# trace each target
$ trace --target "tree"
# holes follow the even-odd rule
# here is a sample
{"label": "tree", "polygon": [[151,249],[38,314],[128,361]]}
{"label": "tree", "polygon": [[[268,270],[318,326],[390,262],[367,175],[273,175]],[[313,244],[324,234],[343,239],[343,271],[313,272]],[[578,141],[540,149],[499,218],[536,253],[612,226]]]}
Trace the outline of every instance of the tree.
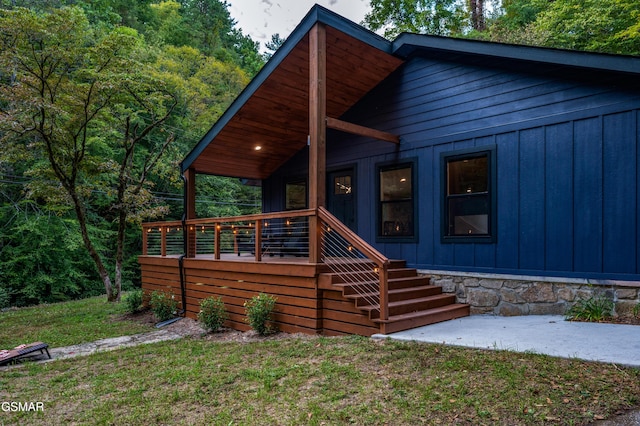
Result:
{"label": "tree", "polygon": [[276,33],[271,36],[271,40],[265,44],[265,48],[269,51],[263,55],[267,62],[273,55],[284,43],[287,39],[282,38],[279,33]]}
{"label": "tree", "polygon": [[[110,302],[119,300],[121,292],[123,253],[127,220],[158,215],[163,209],[154,205],[148,183],[149,175],[173,138],[163,126],[177,104],[176,96],[164,87],[163,83],[150,77],[141,50],[144,43],[134,30],[122,27],[102,32],[91,28],[83,10],[74,7],[55,10],[45,15],[19,8],[0,12],[0,129],[1,155],[28,158],[32,161],[31,175],[38,178],[32,186],[33,195],[45,199],[48,205],[63,209],[70,204],[77,219],[84,246],[95,264]],[[95,191],[106,195],[117,230],[115,265],[115,281],[112,280],[92,235],[87,207]]]}
{"label": "tree", "polygon": [[447,36],[462,34],[468,23],[468,17],[463,5],[457,0],[371,0],[372,11],[365,16],[364,23],[370,30],[377,31],[383,29],[385,37],[392,39],[402,32],[423,33]]}
{"label": "tree", "polygon": [[640,55],[640,0],[556,0],[538,14],[537,19],[532,23],[533,31],[539,35],[544,45],[552,47],[580,50],[596,51],[620,54]]}

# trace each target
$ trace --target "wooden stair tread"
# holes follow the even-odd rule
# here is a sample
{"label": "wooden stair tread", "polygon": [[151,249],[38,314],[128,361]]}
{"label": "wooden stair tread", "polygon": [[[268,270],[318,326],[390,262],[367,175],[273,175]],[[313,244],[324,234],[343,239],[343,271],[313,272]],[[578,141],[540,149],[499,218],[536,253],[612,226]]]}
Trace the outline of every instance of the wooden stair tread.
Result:
{"label": "wooden stair tread", "polygon": [[[388,280],[389,286],[401,284],[405,284],[418,283],[419,285],[413,287],[421,286],[430,285],[430,279],[427,277],[422,277],[416,276],[414,277],[409,277],[389,278]],[[331,284],[338,288],[344,287],[355,286],[374,286],[379,287],[379,281],[368,280],[370,281],[349,282],[345,283],[344,282]],[[392,289],[388,290],[392,292]]]}
{"label": "wooden stair tread", "polygon": [[[389,290],[389,295],[401,295],[404,293],[409,293],[421,291],[433,292],[435,293],[428,296],[421,296],[424,297],[431,297],[441,295],[441,288],[437,286],[427,285],[425,286],[419,286],[407,288],[393,289]],[[379,292],[375,291],[377,292],[356,293],[344,295],[345,298],[352,299],[363,299],[372,297],[376,298],[379,296]],[[418,298],[409,298],[408,300],[414,300]],[[398,303],[398,301],[388,302],[391,303]]]}
{"label": "wooden stair tread", "polygon": [[463,309],[470,305],[464,304],[457,303],[444,306],[421,311],[416,311],[408,313],[391,316],[386,320],[376,319],[372,321],[380,323],[390,323],[412,318],[420,317],[425,316],[432,315],[436,313],[446,312],[454,310]]}
{"label": "wooden stair tread", "polygon": [[[422,297],[402,300],[390,302],[388,304],[389,309],[400,306],[407,305],[417,304],[429,302],[440,299],[447,299],[452,297],[452,295],[444,293],[440,294]],[[378,310],[380,305],[371,306],[373,305],[368,305],[364,306],[360,306],[357,308],[365,311]]]}

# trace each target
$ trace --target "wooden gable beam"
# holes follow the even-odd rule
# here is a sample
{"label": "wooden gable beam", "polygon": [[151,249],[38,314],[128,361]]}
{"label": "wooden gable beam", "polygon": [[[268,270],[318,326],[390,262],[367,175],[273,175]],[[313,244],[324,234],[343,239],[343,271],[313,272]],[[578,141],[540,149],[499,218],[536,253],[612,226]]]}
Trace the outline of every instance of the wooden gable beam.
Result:
{"label": "wooden gable beam", "polygon": [[362,136],[368,137],[397,144],[399,144],[400,140],[399,136],[386,132],[358,125],[330,117],[326,117],[326,124],[328,128]]}

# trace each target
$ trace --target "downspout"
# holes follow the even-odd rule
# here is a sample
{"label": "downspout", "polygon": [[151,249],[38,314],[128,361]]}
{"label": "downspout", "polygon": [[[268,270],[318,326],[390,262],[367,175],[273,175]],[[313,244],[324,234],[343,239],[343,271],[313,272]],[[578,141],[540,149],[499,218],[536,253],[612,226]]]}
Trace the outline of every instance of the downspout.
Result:
{"label": "downspout", "polygon": [[182,311],[178,314],[186,318],[186,293],[185,282],[184,259],[186,257],[188,246],[188,235],[186,223],[187,207],[187,182],[185,176],[181,173],[181,177],[183,181],[183,212],[181,222],[182,222],[183,238],[183,254],[178,258],[179,265],[180,287],[181,295]]}

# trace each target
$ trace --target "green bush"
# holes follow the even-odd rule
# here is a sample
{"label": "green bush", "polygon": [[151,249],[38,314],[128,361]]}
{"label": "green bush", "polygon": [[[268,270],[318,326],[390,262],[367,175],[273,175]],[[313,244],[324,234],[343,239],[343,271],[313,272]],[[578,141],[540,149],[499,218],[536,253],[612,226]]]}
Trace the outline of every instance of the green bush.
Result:
{"label": "green bush", "polygon": [[565,316],[566,320],[573,320],[593,322],[601,321],[612,317],[613,315],[614,302],[610,299],[603,295],[595,295],[585,299],[580,299],[569,309]]}
{"label": "green bush", "polygon": [[224,303],[220,297],[209,297],[201,301],[200,307],[200,311],[198,315],[198,321],[202,322],[209,331],[216,332],[222,327],[228,316],[225,310]]}
{"label": "green bush", "polygon": [[637,318],[640,318],[640,302],[634,306],[634,307],[632,311],[633,316]]}
{"label": "green bush", "polygon": [[142,289],[137,289],[132,291],[128,292],[124,298],[125,303],[127,312],[132,313],[136,313],[142,309],[143,301],[143,293]]}
{"label": "green bush", "polygon": [[165,292],[159,291],[155,291],[151,293],[150,304],[152,310],[158,321],[164,321],[170,319],[175,315],[177,308],[178,303],[175,299],[174,295]]}
{"label": "green bush", "polygon": [[261,293],[259,295],[244,303],[246,314],[246,321],[259,335],[266,335],[275,331],[275,328],[269,323],[271,320],[271,316],[277,299],[273,296]]}

